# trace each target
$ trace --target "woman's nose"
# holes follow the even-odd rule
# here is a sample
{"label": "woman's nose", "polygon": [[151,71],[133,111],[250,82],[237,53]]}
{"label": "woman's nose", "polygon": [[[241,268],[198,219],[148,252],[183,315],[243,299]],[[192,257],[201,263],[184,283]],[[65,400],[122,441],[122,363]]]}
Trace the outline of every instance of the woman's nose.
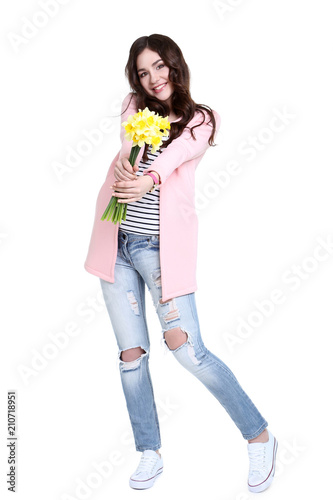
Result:
{"label": "woman's nose", "polygon": [[151,84],[154,84],[158,82],[159,81],[159,77],[158,75],[153,73],[154,74],[151,74],[150,78]]}

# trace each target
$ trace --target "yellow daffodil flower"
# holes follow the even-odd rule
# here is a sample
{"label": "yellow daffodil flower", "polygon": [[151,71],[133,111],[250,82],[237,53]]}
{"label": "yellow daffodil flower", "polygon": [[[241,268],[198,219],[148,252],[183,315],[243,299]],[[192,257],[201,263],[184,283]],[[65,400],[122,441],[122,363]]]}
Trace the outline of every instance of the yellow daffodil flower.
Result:
{"label": "yellow daffodil flower", "polygon": [[[129,161],[133,167],[140,149],[146,144],[151,145],[151,151],[153,154],[159,149],[162,144],[162,137],[169,137],[170,122],[167,117],[162,117],[147,107],[143,110],[139,109],[137,113],[133,115],[129,115],[126,121],[121,124],[125,129],[125,139],[133,142],[130,154]],[[116,197],[112,196],[108,205],[100,220],[111,219],[115,223],[126,220],[127,204],[123,203],[119,203]]]}

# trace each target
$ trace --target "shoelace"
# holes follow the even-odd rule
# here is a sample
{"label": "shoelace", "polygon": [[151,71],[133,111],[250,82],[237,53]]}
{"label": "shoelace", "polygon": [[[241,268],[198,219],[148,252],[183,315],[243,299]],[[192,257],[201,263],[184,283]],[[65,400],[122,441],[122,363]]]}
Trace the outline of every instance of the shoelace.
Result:
{"label": "shoelace", "polygon": [[266,466],[266,455],[265,451],[266,451],[265,447],[261,447],[254,450],[249,450],[250,469],[250,473],[259,472],[257,473],[265,472]]}
{"label": "shoelace", "polygon": [[156,458],[154,457],[149,457],[142,455],[140,461],[140,462],[136,471],[138,473],[142,471],[146,471],[150,466],[150,472],[152,471],[156,463],[158,458],[159,458],[157,454],[156,453]]}

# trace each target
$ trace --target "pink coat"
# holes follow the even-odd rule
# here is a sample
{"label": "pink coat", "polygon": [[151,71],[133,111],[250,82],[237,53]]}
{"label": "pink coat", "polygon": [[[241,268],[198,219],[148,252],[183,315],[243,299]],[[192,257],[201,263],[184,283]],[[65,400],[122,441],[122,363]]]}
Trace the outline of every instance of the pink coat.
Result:
{"label": "pink coat", "polygon": [[[159,173],[161,181],[160,190],[160,258],[162,293],[162,302],[167,301],[175,297],[197,291],[196,273],[197,255],[198,220],[195,208],[195,171],[198,164],[209,147],[208,141],[213,127],[208,123],[209,115],[207,114],[205,122],[200,126],[194,129],[196,140],[192,138],[189,129],[185,128],[181,136],[173,140],[155,160],[148,171],[155,171]],[[122,144],[121,149],[111,163],[104,183],[99,192],[96,203],[95,216],[89,248],[84,267],[88,272],[112,283],[115,281],[114,272],[118,246],[118,233],[119,223],[115,224],[109,220],[102,221],[101,217],[111,197],[111,186],[115,180],[114,173],[114,167],[117,160],[122,157],[128,157],[133,143],[124,139],[125,131],[122,126],[120,134]],[[135,105],[135,96],[126,112],[121,117],[121,122],[126,121],[128,116],[135,114],[138,110]],[[187,126],[192,126],[202,121],[202,114],[198,111]],[[122,112],[126,108],[131,95],[129,92],[122,104]],[[220,127],[220,115],[214,111],[217,129]],[[144,148],[141,148],[136,163],[140,162]]]}

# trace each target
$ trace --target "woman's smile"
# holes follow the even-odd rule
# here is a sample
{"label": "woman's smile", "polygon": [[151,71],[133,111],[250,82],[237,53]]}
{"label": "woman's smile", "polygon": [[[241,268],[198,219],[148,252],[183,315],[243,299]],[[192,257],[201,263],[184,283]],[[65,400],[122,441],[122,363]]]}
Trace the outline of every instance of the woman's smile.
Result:
{"label": "woman's smile", "polygon": [[160,84],[157,86],[153,87],[153,89],[152,89],[155,93],[159,93],[164,90],[167,84],[167,82]]}

